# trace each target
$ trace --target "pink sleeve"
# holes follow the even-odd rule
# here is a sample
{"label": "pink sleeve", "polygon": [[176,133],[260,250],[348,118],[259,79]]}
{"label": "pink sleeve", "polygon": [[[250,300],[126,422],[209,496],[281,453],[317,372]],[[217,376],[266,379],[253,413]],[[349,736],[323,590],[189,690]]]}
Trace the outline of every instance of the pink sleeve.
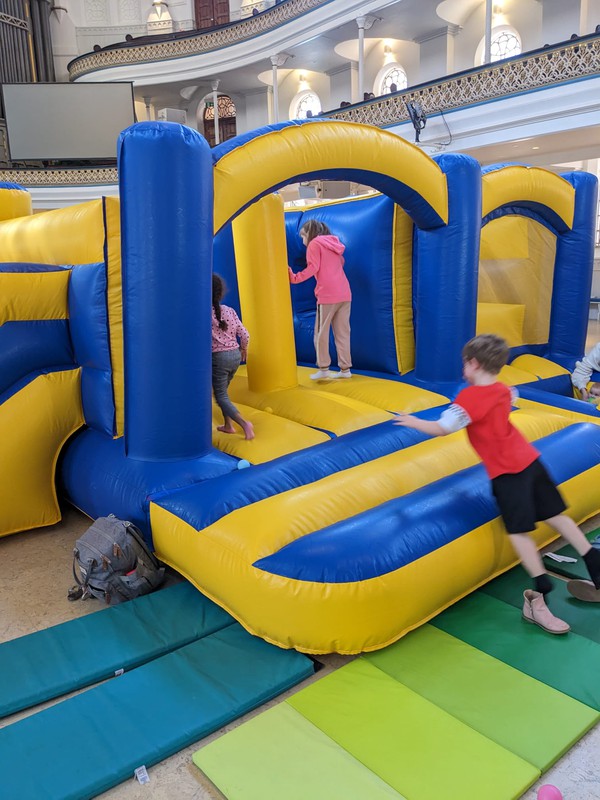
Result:
{"label": "pink sleeve", "polygon": [[318,272],[320,264],[318,256],[320,255],[318,248],[315,253],[315,248],[311,247],[312,242],[308,244],[307,253],[307,267],[299,273],[295,273],[288,267],[290,283],[297,284],[307,280]]}
{"label": "pink sleeve", "polygon": [[241,322],[236,313],[236,328],[235,332],[237,337],[239,338],[241,350],[242,349],[246,350],[248,346],[249,340],[249,334],[247,330]]}

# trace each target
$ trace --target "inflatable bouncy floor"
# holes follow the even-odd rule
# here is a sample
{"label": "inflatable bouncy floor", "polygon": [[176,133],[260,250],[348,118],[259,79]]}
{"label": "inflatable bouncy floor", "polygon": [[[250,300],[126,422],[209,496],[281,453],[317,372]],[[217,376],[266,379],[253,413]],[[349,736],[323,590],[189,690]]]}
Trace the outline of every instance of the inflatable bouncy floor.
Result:
{"label": "inflatable bouncy floor", "polygon": [[[112,513],[139,524],[159,556],[252,632],[275,644],[311,653],[373,651],[402,637],[515,563],[484,473],[463,432],[436,440],[392,425],[393,411],[405,410],[436,419],[461,387],[461,348],[476,331],[504,335],[511,347],[511,361],[500,377],[520,390],[513,421],[536,446],[569,502],[569,512],[578,522],[600,511],[600,414],[571,395],[569,371],[583,352],[592,266],[597,179],[581,171],[562,175],[508,164],[483,171],[471,157],[447,154],[434,160],[395,135],[363,125],[317,120],[268,126],[211,149],[192,129],[169,123],[141,123],[123,132],[118,146],[120,195],[32,216],[29,195],[15,184],[0,187],[0,432],[6,457],[0,466],[0,535],[54,523],[59,518],[57,492],[91,517]],[[315,304],[312,285],[289,286],[287,265],[301,269],[305,254],[297,231],[311,216],[323,220],[346,244],[346,269],[352,288],[352,380],[317,383],[310,380]],[[256,427],[254,441],[216,432],[217,414],[210,401],[211,271],[224,276],[230,292],[223,301],[237,308],[251,336],[248,362],[231,383],[231,398]],[[285,212],[276,189],[295,180],[342,177],[375,187],[379,194]],[[540,547],[555,535],[541,525],[536,535]]]}

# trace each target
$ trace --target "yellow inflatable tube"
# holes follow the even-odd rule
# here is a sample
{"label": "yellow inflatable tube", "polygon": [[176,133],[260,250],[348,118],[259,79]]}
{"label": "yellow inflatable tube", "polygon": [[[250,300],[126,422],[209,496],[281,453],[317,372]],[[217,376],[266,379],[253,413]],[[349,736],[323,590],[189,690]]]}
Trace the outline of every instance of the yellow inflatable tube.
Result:
{"label": "yellow inflatable tube", "polygon": [[[150,510],[154,541],[158,555],[188,578],[239,620],[248,630],[282,647],[293,647],[309,653],[330,652],[350,653],[378,648],[396,640],[516,561],[500,522],[495,519],[398,569],[371,579],[353,582],[325,583],[292,579],[257,568],[254,564],[302,537],[418,489],[444,476],[472,465],[478,461],[463,432],[440,439],[434,439],[327,477],[307,486],[285,492],[239,508],[199,532],[158,503],[152,503]],[[600,476],[600,465],[568,481],[564,487],[571,505],[570,513],[579,520],[597,511],[592,488]],[[557,414],[518,411],[513,416],[515,423],[532,440],[567,427],[570,421]],[[541,527],[537,535],[539,544],[550,540],[555,534]]]}

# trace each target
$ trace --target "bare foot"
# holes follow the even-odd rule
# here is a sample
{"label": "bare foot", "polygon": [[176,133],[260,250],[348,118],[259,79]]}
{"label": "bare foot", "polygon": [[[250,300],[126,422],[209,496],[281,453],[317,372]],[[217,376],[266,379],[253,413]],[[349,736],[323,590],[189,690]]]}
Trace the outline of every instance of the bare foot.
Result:
{"label": "bare foot", "polygon": [[221,426],[217,426],[217,430],[221,432],[229,434],[233,434],[236,433],[235,429],[231,426],[223,425]]}
{"label": "bare foot", "polygon": [[245,440],[249,440],[253,439],[255,435],[254,432],[253,425],[248,421],[244,421],[240,423],[245,435]]}

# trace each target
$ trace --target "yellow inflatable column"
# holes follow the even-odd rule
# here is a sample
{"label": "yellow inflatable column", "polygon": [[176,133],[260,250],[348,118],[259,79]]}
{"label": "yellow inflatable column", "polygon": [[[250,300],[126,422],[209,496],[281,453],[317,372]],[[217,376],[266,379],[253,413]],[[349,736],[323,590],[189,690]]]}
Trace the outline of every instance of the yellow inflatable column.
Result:
{"label": "yellow inflatable column", "polygon": [[0,221],[1,221],[32,215],[32,203],[30,193],[16,185],[2,185],[0,182]]}
{"label": "yellow inflatable column", "polygon": [[267,392],[297,387],[297,371],[290,291],[287,267],[287,255],[283,203],[278,195],[269,195],[252,205],[233,221],[233,232],[240,302],[244,323],[250,334],[250,344],[248,360],[248,385],[250,390],[256,392]]}

